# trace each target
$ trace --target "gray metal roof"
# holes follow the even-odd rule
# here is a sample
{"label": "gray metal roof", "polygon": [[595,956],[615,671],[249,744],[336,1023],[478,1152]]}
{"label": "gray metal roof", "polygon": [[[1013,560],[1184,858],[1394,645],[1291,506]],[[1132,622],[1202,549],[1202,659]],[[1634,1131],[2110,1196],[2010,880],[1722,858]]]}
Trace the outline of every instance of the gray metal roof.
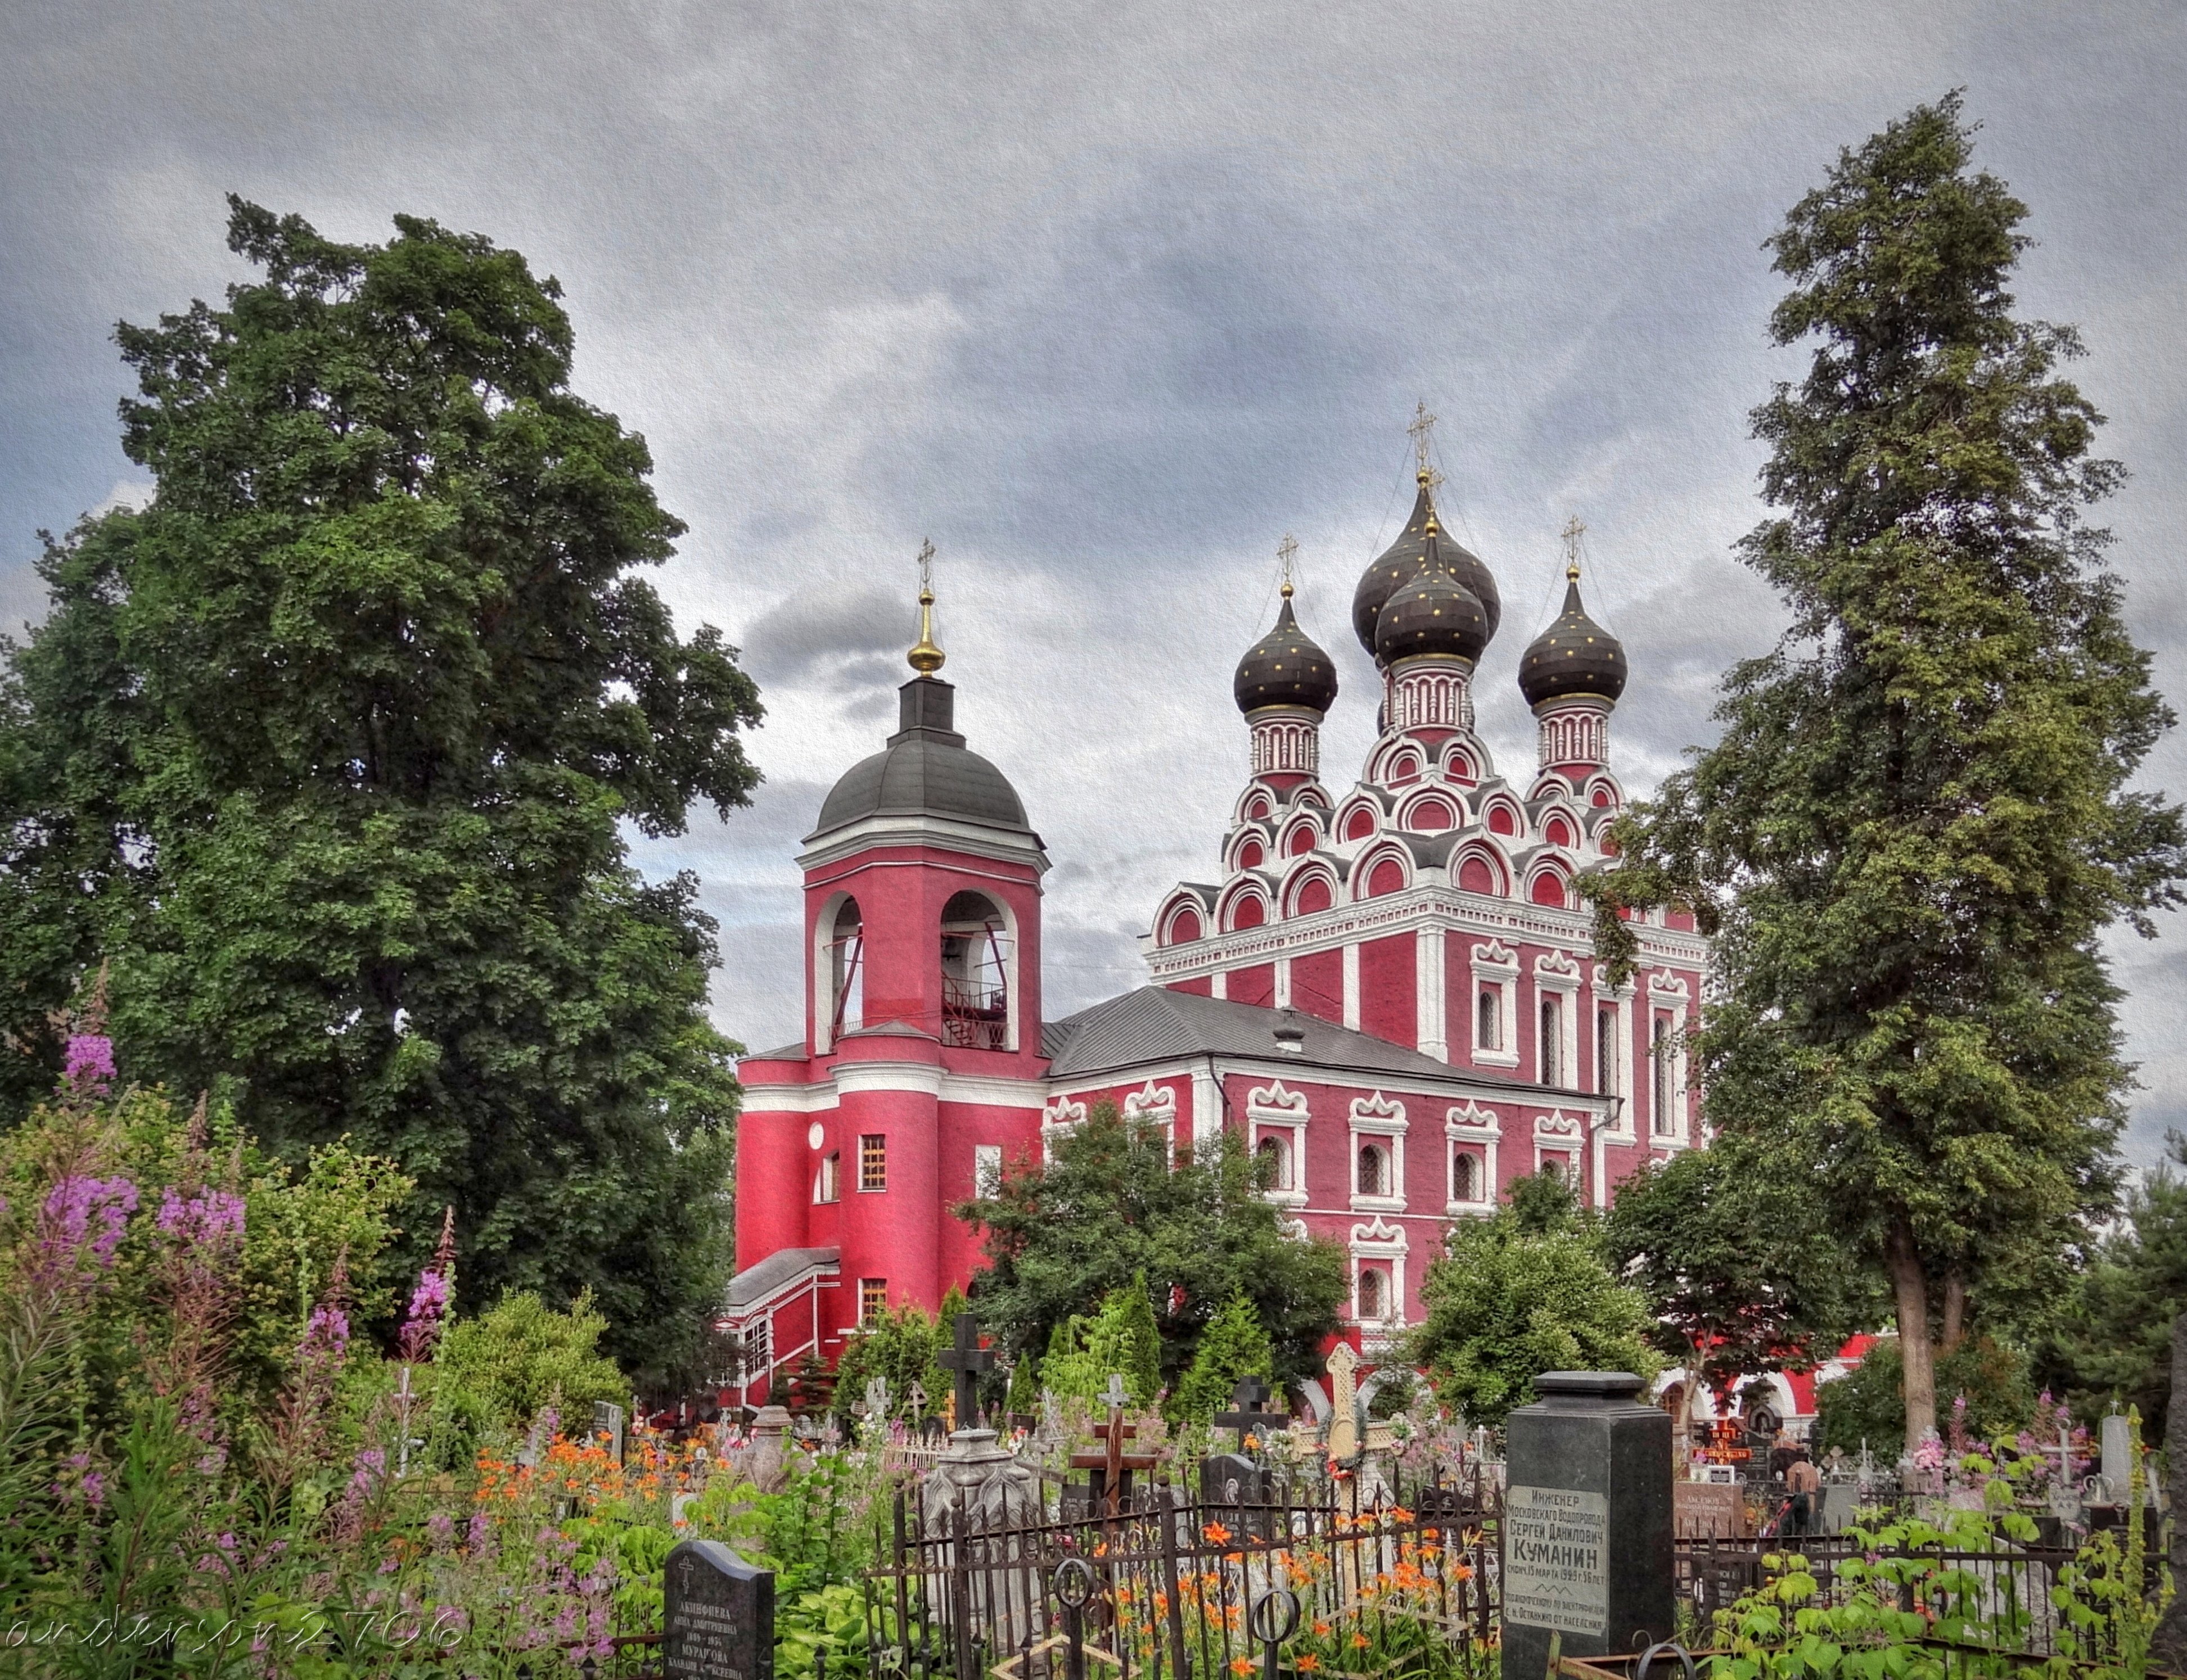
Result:
{"label": "gray metal roof", "polygon": [[963,747],[923,733],[898,739],[886,750],[861,761],[844,774],[825,800],[813,833],[813,838],[873,815],[941,816],[1017,833],[1031,833],[1021,801],[1005,776],[990,761]]}
{"label": "gray metal roof", "polygon": [[809,1270],[836,1266],[840,1261],[840,1249],[835,1246],[778,1250],[754,1266],[737,1273],[728,1284],[725,1305],[732,1311],[756,1304]]}
{"label": "gray metal roof", "polygon": [[[1330,1070],[1446,1080],[1458,1078],[1514,1084],[1494,1075],[1459,1069],[1416,1051],[1336,1025],[1303,1012],[1266,1008],[1147,986],[1104,1003],[1043,1028],[1042,1049],[1051,1059],[1050,1078],[1065,1078],[1199,1055],[1276,1058]],[[1273,1035],[1278,1026],[1297,1030],[1304,1036],[1301,1053],[1280,1051]]]}

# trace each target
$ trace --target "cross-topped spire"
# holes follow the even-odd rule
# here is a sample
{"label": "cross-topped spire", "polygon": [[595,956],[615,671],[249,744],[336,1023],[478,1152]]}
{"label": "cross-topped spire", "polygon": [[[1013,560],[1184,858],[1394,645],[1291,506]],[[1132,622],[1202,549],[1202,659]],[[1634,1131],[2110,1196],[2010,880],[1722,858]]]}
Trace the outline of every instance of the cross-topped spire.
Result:
{"label": "cross-topped spire", "polygon": [[979,1329],[975,1314],[967,1312],[957,1315],[953,1346],[937,1356],[940,1365],[953,1373],[956,1421],[959,1428],[970,1429],[976,1426],[976,1378],[996,1366],[996,1355],[979,1345]]}
{"label": "cross-topped spire", "polygon": [[946,660],[946,655],[932,639],[932,609],[935,600],[932,585],[932,564],[936,551],[930,541],[924,539],[917,560],[920,580],[919,602],[920,608],[919,640],[907,655],[908,663],[922,676],[930,676],[940,670]]}
{"label": "cross-topped spire", "polygon": [[1294,567],[1298,545],[1294,536],[1287,532],[1277,548],[1277,555],[1281,568],[1280,593],[1284,598],[1290,599],[1294,594]]}
{"label": "cross-topped spire", "polygon": [[1581,539],[1588,527],[1576,514],[1569,518],[1560,534],[1565,545],[1566,561],[1566,575],[1569,581],[1577,582],[1580,574]]}
{"label": "cross-topped spire", "polygon": [[1417,405],[1415,417],[1407,430],[1413,439],[1416,460],[1416,475],[1421,486],[1431,491],[1443,481],[1443,476],[1432,464],[1430,458],[1432,433],[1439,418],[1428,409],[1422,399]]}

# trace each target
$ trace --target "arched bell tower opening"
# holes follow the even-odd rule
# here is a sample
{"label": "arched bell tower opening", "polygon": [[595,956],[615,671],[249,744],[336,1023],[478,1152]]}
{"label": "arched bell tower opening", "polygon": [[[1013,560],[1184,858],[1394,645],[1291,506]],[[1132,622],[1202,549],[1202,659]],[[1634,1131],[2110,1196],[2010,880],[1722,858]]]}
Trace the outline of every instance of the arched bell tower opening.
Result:
{"label": "arched bell tower opening", "polygon": [[960,890],[947,901],[941,919],[942,1039],[946,1046],[1002,1051],[1014,1048],[1014,942],[1005,911],[983,892]]}
{"label": "arched bell tower opening", "polygon": [[856,897],[845,896],[825,930],[825,970],[828,975],[829,1023],[824,1042],[832,1045],[846,1031],[855,1031],[863,1024],[863,929],[862,914]]}

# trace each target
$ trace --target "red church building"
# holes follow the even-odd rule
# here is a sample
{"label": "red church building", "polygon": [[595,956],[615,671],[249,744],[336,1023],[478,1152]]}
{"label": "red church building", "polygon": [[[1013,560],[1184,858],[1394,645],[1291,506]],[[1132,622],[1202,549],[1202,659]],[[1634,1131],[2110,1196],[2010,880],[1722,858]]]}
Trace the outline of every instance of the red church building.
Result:
{"label": "red church building", "polygon": [[1707,955],[1689,918],[1675,912],[1636,920],[1642,961],[1629,983],[1614,986],[1592,955],[1591,917],[1573,882],[1607,860],[1601,841],[1626,797],[1609,764],[1610,722],[1628,677],[1623,648],[1583,609],[1575,551],[1562,614],[1524,653],[1519,684],[1538,723],[1538,765],[1525,781],[1505,779],[1474,730],[1472,677],[1501,614],[1487,566],[1440,531],[1425,471],[1410,522],[1358,582],[1352,625],[1380,669],[1379,732],[1358,783],[1337,795],[1320,779],[1319,728],[1338,695],[1333,662],[1298,624],[1288,582],[1276,627],[1240,662],[1234,683],[1251,758],[1212,880],[1178,884],[1156,905],[1144,945],[1150,983],[1058,1020],[1043,1011],[1040,908],[1048,856],[1009,779],[959,734],[926,615],[894,735],[834,785],[804,846],[806,1032],[796,1044],[746,1058],[736,1179],[738,1265],[726,1315],[748,1349],[742,1399],[762,1400],[773,1372],[816,1349],[831,1363],[862,1318],[906,1301],[930,1311],[980,1263],[978,1237],[948,1211],[1008,1161],[1032,1157],[1103,1098],[1172,1130],[1180,1148],[1228,1128],[1273,1162],[1273,1197],[1298,1231],[1335,1241],[1351,1256],[1352,1319],[1369,1354],[1419,1314],[1420,1279],[1448,1221],[1487,1213],[1514,1177],[1554,1169],[1596,1205],[1638,1165],[1699,1143],[1684,1044]]}

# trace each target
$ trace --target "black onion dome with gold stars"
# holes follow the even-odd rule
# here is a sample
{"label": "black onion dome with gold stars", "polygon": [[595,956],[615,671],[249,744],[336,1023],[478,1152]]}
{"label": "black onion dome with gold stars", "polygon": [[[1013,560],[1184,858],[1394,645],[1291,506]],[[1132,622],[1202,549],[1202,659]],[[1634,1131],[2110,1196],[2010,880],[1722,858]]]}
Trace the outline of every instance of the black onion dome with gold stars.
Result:
{"label": "black onion dome with gold stars", "polygon": [[1519,685],[1529,705],[1536,707],[1551,700],[1576,695],[1592,695],[1614,703],[1621,695],[1628,677],[1628,659],[1619,641],[1588,615],[1582,604],[1577,566],[1569,567],[1567,592],[1561,615],[1526,649],[1520,664]]}
{"label": "black onion dome with gold stars", "polygon": [[1493,624],[1478,594],[1438,563],[1440,545],[1432,512],[1427,522],[1425,547],[1411,580],[1389,596],[1378,614],[1372,649],[1379,665],[1386,669],[1402,659],[1433,655],[1476,660],[1493,634]]}
{"label": "black onion dome with gold stars", "polygon": [[[1416,578],[1426,545],[1426,526],[1434,512],[1431,481],[1425,473],[1420,475],[1417,498],[1410,520],[1396,541],[1365,570],[1356,588],[1352,608],[1353,630],[1363,647],[1371,655],[1375,653],[1380,612],[1391,598]],[[1481,607],[1486,629],[1481,646],[1494,637],[1500,622],[1500,598],[1495,581],[1484,562],[1439,531],[1436,551],[1440,565],[1472,594]]]}
{"label": "black onion dome with gold stars", "polygon": [[1338,683],[1332,660],[1297,624],[1293,608],[1291,585],[1285,583],[1279,615],[1272,631],[1240,660],[1234,680],[1234,694],[1240,711],[1248,713],[1266,707],[1281,705],[1302,707],[1325,714],[1338,694]]}

